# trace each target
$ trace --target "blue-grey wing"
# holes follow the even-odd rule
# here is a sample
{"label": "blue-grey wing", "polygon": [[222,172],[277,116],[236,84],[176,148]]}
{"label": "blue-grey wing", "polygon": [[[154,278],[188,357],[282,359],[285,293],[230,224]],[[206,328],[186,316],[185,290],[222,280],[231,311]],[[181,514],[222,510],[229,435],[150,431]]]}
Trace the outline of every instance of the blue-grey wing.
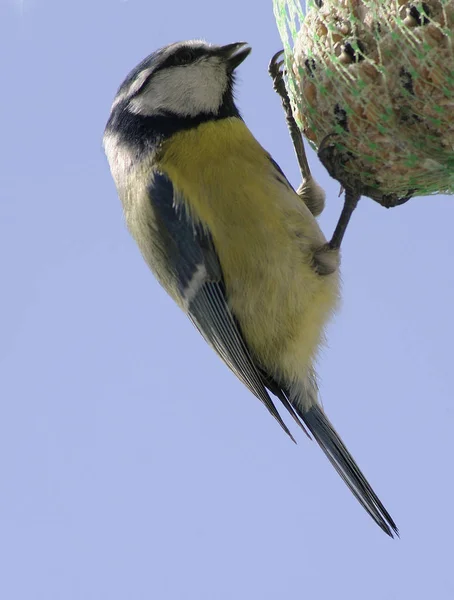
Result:
{"label": "blue-grey wing", "polygon": [[[158,226],[159,244],[168,267],[172,274],[186,310],[189,317],[198,330],[240,380],[260,399],[290,437],[293,438],[274,405],[267,391],[263,375],[254,363],[237,321],[228,306],[222,270],[213,242],[209,233],[192,219],[184,207],[184,201],[175,190],[170,180],[164,173],[155,172],[149,187],[149,197]],[[279,394],[277,395],[294,417],[293,410],[286,399]]]}
{"label": "blue-grey wing", "polygon": [[277,162],[273,159],[271,155],[267,153],[268,158],[271,164],[270,163],[271,170],[274,174],[275,179],[285,186],[285,187],[290,189],[296,193],[293,187],[282,170]]}

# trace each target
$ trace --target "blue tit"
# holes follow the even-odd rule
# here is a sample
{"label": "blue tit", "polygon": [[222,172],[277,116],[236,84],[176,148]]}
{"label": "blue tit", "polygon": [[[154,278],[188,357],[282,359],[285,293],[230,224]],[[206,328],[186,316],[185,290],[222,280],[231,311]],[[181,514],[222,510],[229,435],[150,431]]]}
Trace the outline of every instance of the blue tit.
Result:
{"label": "blue tit", "polygon": [[324,327],[339,299],[339,253],[328,245],[312,213],[294,190],[277,164],[255,139],[241,118],[233,96],[234,72],[251,51],[244,42],[219,46],[197,41],[170,44],[147,57],[127,76],[115,96],[103,141],[111,172],[123,205],[126,223],[144,258],[162,286],[185,313],[213,349],[252,393],[258,398],[292,438],[270,395],[274,395],[304,430],[311,433],[348,487],[377,524],[389,535],[397,531],[395,523],[359,469],[319,404],[314,362],[324,337]]}

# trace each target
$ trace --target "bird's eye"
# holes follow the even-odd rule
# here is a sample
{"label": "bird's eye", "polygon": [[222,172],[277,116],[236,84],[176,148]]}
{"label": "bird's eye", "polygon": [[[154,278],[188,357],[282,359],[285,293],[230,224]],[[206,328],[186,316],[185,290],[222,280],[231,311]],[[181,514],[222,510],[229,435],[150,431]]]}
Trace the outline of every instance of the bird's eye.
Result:
{"label": "bird's eye", "polygon": [[175,55],[174,60],[174,64],[177,65],[184,65],[190,63],[194,58],[194,53],[189,49],[183,49]]}

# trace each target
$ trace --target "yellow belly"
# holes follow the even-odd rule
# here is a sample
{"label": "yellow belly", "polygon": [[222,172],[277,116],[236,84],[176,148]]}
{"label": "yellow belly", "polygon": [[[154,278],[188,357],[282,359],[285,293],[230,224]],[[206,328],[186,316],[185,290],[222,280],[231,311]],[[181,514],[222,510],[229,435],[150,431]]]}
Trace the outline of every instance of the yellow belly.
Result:
{"label": "yellow belly", "polygon": [[323,335],[323,326],[336,304],[338,295],[338,275],[318,276],[311,266],[313,249],[324,243],[325,239],[314,218],[293,190],[280,181],[267,155],[241,120],[233,118],[204,124],[195,129],[179,133],[165,144],[158,160],[159,168],[168,175],[187,201],[190,214],[206,225],[212,236],[224,274],[229,304],[239,322],[246,340],[255,357],[267,371],[288,381],[301,377],[311,364]]}

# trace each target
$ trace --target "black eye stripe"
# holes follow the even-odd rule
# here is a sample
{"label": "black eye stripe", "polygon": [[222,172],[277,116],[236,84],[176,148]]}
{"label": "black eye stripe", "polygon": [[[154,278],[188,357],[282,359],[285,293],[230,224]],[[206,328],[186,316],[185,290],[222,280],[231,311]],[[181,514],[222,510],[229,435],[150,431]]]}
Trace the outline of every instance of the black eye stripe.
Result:
{"label": "black eye stripe", "polygon": [[206,48],[188,47],[182,47],[175,52],[168,56],[156,70],[160,70],[166,68],[174,66],[181,66],[191,64],[203,56],[207,56],[207,52]]}
{"label": "black eye stripe", "polygon": [[194,59],[194,53],[189,49],[183,49],[177,53],[172,57],[173,59],[174,64],[178,65],[191,63]]}

